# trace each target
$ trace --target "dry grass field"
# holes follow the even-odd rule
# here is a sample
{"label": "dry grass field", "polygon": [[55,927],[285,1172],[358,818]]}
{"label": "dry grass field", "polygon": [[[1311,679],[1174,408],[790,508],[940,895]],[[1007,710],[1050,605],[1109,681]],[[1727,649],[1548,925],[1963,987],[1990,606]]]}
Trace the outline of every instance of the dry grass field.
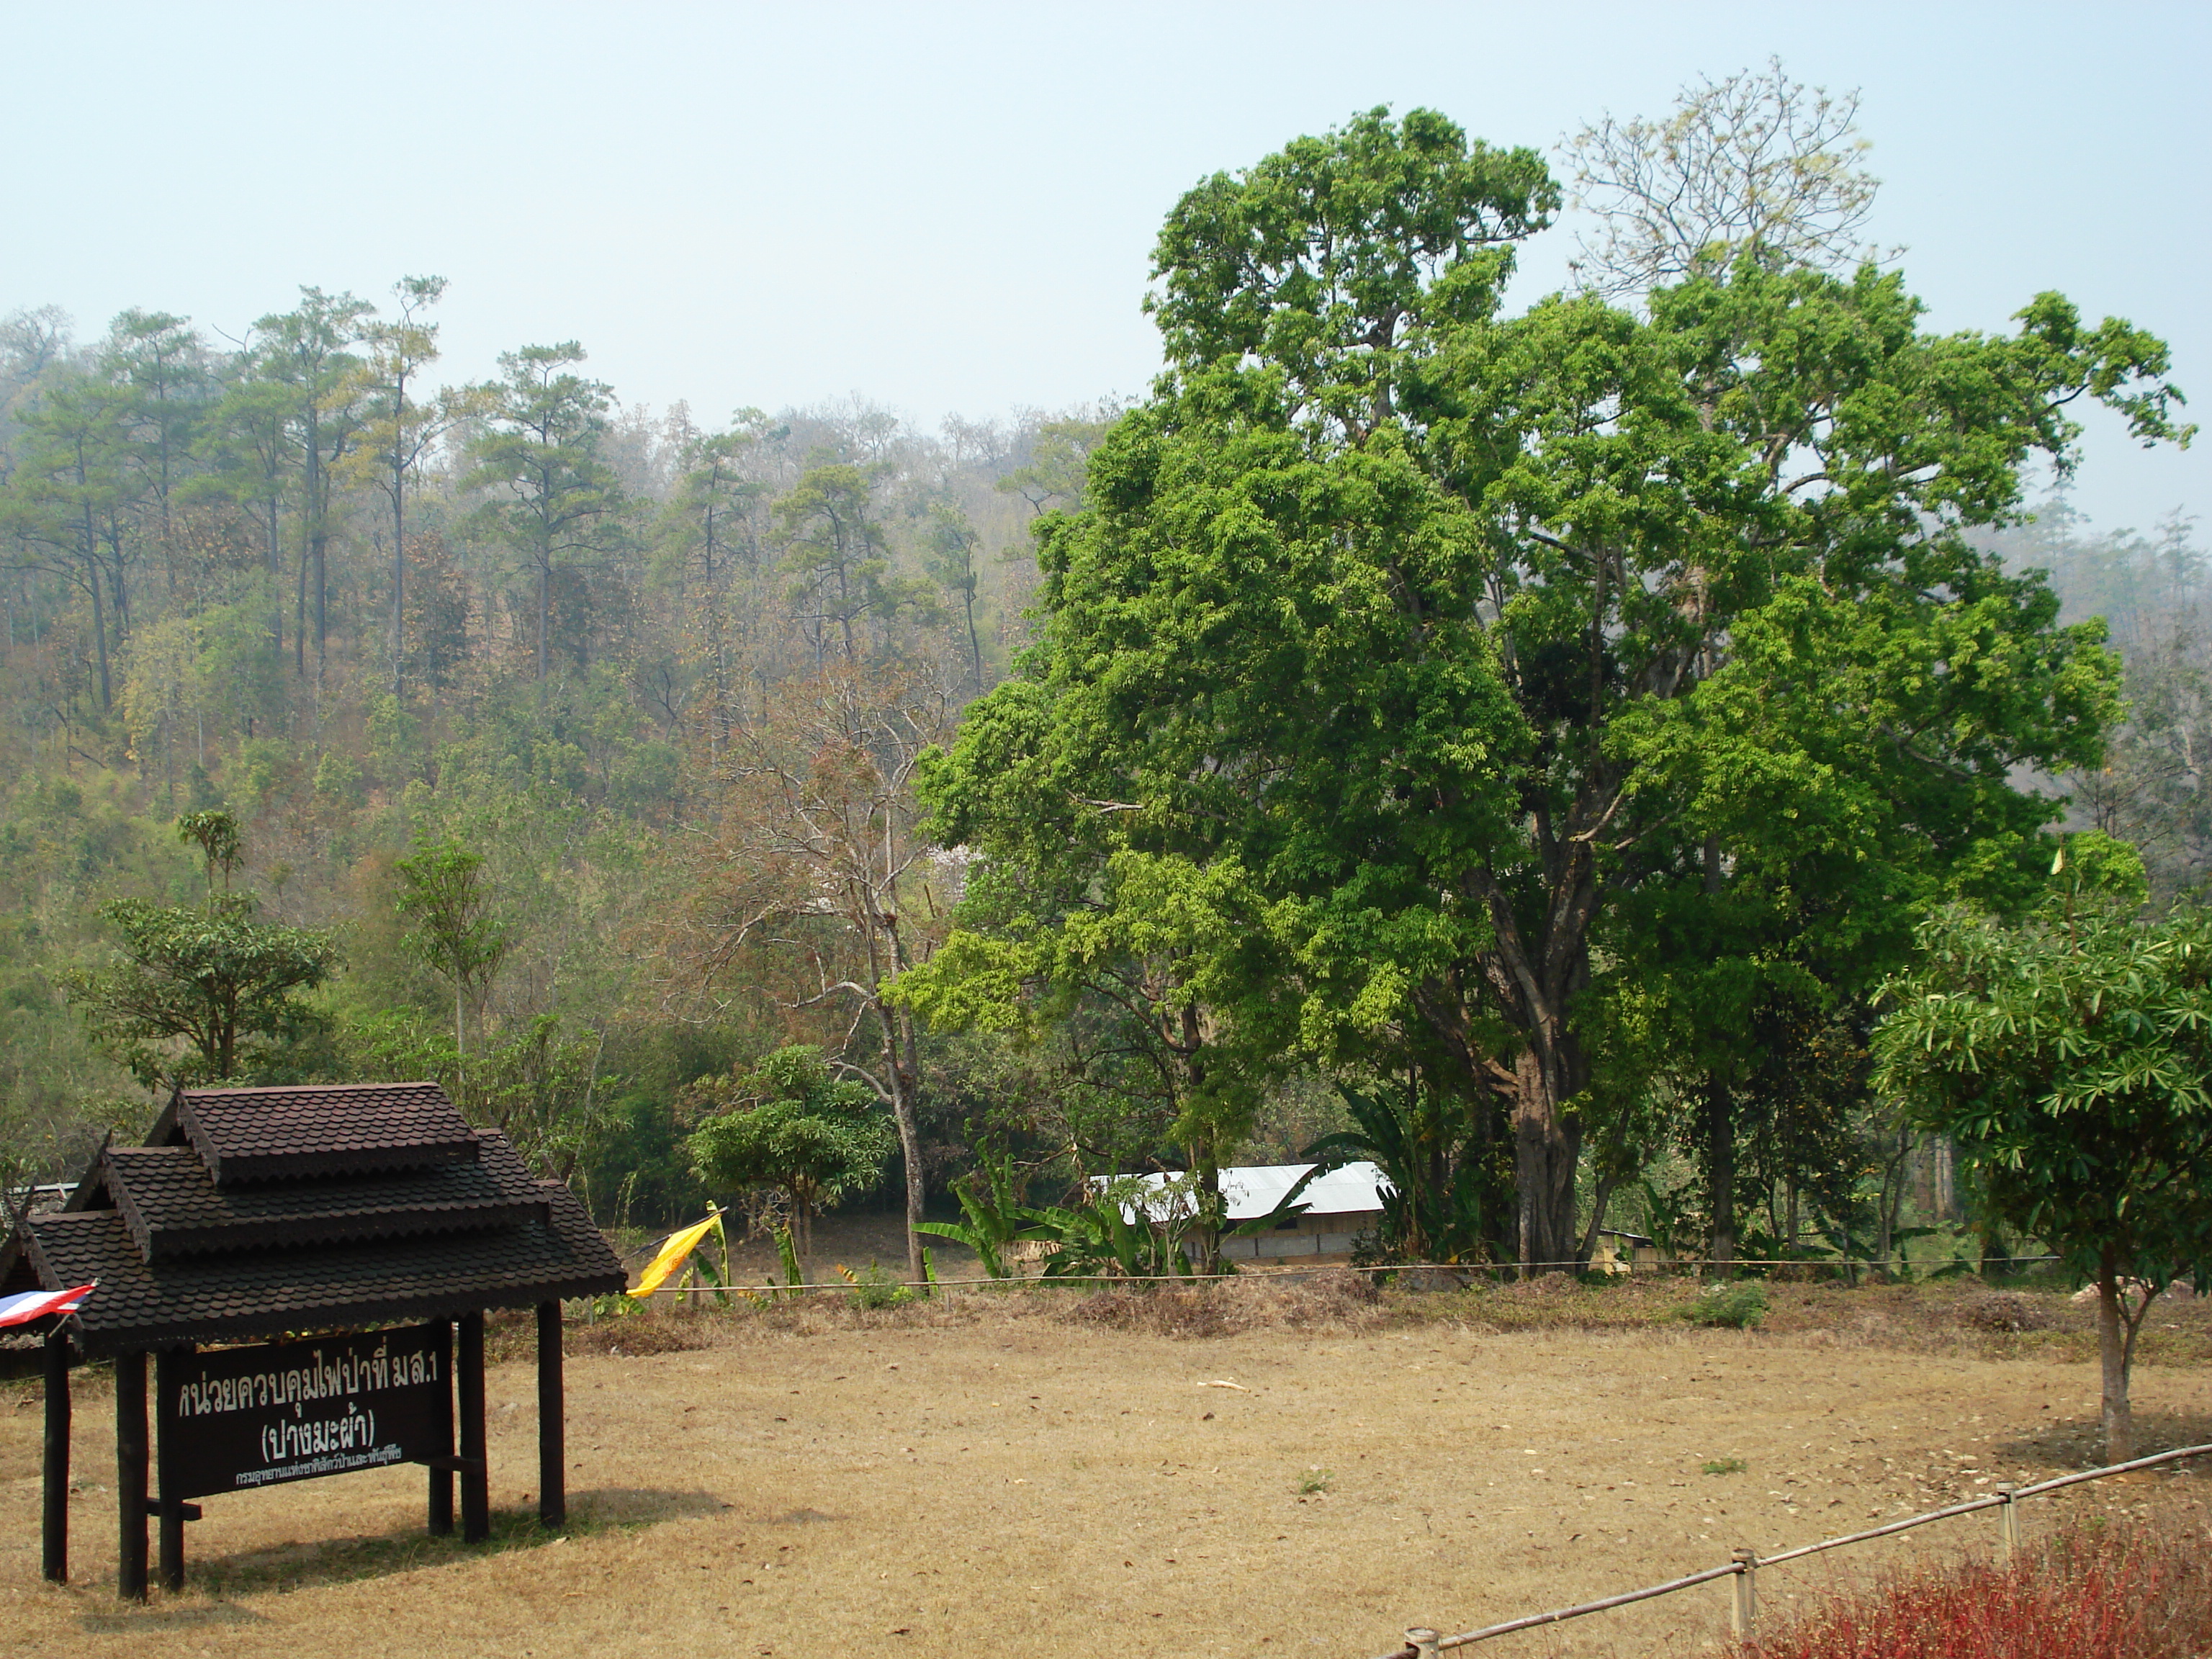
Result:
{"label": "dry grass field", "polygon": [[[1298,1285],[1255,1279],[1173,1297],[967,1294],[944,1304],[866,1312],[840,1301],[696,1319],[652,1316],[576,1331],[568,1370],[571,1534],[548,1540],[533,1522],[534,1375],[520,1353],[494,1367],[489,1387],[495,1538],[474,1549],[421,1535],[422,1473],[383,1470],[210,1500],[187,1534],[190,1589],[131,1609],[112,1597],[112,1414],[97,1372],[80,1377],[71,1587],[38,1580],[39,1403],[34,1382],[0,1393],[0,1650],[9,1655],[782,1656],[1224,1655],[1367,1659],[1417,1622],[1456,1630],[1718,1564],[1736,1544],[1777,1549],[2094,1460],[2094,1376],[2077,1316],[2054,1297],[1994,1304],[1985,1291],[1779,1289],[1769,1330],[1703,1331],[1664,1316],[1680,1291],[1547,1288],[1372,1299],[1343,1274]],[[1725,1632],[1726,1589],[1715,1586],[1484,1649],[1502,1655],[1698,1652]],[[2212,1312],[2202,1303],[2154,1313],[2160,1348],[2136,1381],[2147,1440],[2212,1441]],[[1990,1545],[1995,1522],[1978,1516],[1761,1578],[1770,1611],[1808,1604],[1842,1574]],[[2204,1529],[2210,1472],[2087,1489],[2076,1508],[2154,1510],[2166,1525]]]}

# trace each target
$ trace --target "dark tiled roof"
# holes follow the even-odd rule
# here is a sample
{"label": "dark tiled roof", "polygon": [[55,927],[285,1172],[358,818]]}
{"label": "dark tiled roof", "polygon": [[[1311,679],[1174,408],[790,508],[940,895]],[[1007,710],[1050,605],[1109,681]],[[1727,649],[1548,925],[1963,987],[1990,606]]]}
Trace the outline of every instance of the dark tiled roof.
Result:
{"label": "dark tiled roof", "polygon": [[479,1231],[544,1217],[547,1201],[509,1145],[501,1138],[483,1146],[478,1160],[396,1173],[216,1186],[199,1153],[190,1146],[106,1149],[68,1207],[118,1209],[142,1255],[149,1261],[288,1243],[317,1243],[429,1232]]}
{"label": "dark tiled roof", "polygon": [[[448,1316],[477,1309],[530,1305],[560,1298],[619,1291],[626,1280],[620,1263],[574,1196],[558,1182],[532,1182],[544,1212],[526,1220],[476,1231],[412,1235],[215,1254],[143,1256],[122,1212],[116,1210],[46,1212],[30,1218],[27,1251],[43,1284],[54,1288],[99,1281],[76,1317],[88,1355],[173,1343],[265,1337],[302,1329],[347,1328],[392,1320]],[[520,1166],[504,1137],[484,1133],[485,1162],[502,1172]]]}
{"label": "dark tiled roof", "polygon": [[477,1145],[469,1126],[437,1083],[422,1083],[179,1091],[155,1124],[149,1145],[190,1144],[199,1152],[219,1185],[307,1176],[425,1168],[474,1158]]}

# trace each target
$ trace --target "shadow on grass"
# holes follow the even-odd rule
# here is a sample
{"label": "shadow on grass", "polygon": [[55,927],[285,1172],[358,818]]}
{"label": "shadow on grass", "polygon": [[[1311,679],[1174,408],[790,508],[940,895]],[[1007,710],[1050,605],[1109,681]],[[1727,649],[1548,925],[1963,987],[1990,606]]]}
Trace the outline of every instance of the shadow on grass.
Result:
{"label": "shadow on grass", "polygon": [[297,1544],[194,1559],[187,1547],[186,1588],[178,1597],[158,1595],[143,1609],[118,1607],[85,1613],[79,1622],[87,1632],[203,1627],[261,1622],[261,1616],[233,1599],[287,1593],[392,1576],[508,1552],[546,1547],[562,1537],[630,1530],[667,1521],[720,1514],[730,1505],[708,1492],[611,1487],[570,1494],[568,1526],[557,1534],[542,1528],[533,1509],[494,1510],[489,1536],[479,1543],[464,1543],[458,1534],[436,1538],[414,1528],[370,1536]]}
{"label": "shadow on grass", "polygon": [[[2105,1463],[2103,1432],[2098,1419],[2092,1418],[2062,1421],[1996,1445],[1996,1455],[2002,1461],[2032,1466],[2038,1464],[2065,1470],[2081,1470],[2100,1467]],[[2153,1411],[2138,1408],[2134,1416],[2137,1456],[2146,1456],[2184,1446],[2212,1444],[2212,1413]],[[2212,1481],[2212,1455],[2169,1466]]]}

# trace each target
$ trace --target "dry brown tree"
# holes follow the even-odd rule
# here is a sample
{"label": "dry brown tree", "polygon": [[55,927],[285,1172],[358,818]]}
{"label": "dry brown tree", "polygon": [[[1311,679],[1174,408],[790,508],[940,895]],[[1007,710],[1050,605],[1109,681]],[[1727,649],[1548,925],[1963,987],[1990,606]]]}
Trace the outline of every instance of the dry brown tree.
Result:
{"label": "dry brown tree", "polygon": [[717,1015],[742,998],[763,998],[826,1030],[825,1048],[834,1070],[866,1083],[894,1115],[904,1158],[908,1275],[920,1279],[924,1168],[917,1114],[920,1073],[915,1015],[886,999],[886,983],[933,947],[949,904],[937,851],[921,837],[913,780],[921,753],[950,738],[955,713],[941,675],[927,664],[830,664],[772,686],[750,719],[732,726],[713,769],[713,814],[685,848],[687,897],[666,946],[684,991]]}

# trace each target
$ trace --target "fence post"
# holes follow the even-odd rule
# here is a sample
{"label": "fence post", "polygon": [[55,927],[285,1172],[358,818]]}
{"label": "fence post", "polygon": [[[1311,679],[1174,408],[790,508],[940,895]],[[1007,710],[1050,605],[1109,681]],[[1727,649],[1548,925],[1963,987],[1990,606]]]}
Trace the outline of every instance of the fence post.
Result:
{"label": "fence post", "polygon": [[1755,1553],[1748,1548],[1738,1548],[1732,1552],[1732,1561],[1736,1565],[1732,1612],[1732,1632],[1738,1640],[1749,1640],[1754,1636],[1757,1608],[1755,1578],[1758,1562]]}
{"label": "fence post", "polygon": [[2015,1563],[2020,1547],[2020,1520],[2014,1486],[2011,1483],[2000,1483],[1995,1489],[1999,1498],[2000,1548],[2001,1560],[2008,1567]]}
{"label": "fence post", "polygon": [[1408,1644],[1413,1649],[1418,1659],[1437,1659],[1439,1635],[1435,1629],[1425,1627],[1408,1627],[1405,1632]]}

